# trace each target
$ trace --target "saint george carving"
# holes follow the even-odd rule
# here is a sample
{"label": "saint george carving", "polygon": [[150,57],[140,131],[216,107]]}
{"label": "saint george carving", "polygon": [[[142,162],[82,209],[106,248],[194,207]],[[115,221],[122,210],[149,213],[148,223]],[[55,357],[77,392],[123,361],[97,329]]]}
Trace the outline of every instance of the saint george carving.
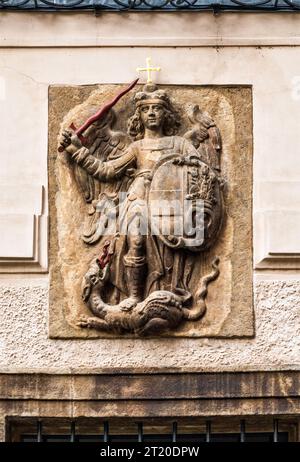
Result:
{"label": "saint george carving", "polygon": [[167,330],[174,330],[183,323],[199,320],[206,312],[206,298],[210,285],[219,276],[218,257],[211,260],[211,271],[191,286],[191,280],[195,259],[201,259],[204,252],[214,247],[222,225],[223,213],[222,181],[220,175],[220,159],[222,146],[220,132],[209,115],[201,111],[198,105],[189,104],[185,109],[191,128],[180,137],[181,116],[175,108],[168,93],[149,83],[133,96],[134,111],[128,122],[128,134],[114,129],[118,115],[112,108],[86,130],[84,142],[71,130],[63,130],[60,140],[60,147],[68,153],[71,167],[74,171],[74,177],[87,205],[87,225],[82,238],[87,245],[99,246],[98,258],[91,261],[82,280],[82,297],[91,313],[91,317],[81,317],[76,325],[81,328],[90,328],[121,334],[130,333],[137,336],[156,335]]}

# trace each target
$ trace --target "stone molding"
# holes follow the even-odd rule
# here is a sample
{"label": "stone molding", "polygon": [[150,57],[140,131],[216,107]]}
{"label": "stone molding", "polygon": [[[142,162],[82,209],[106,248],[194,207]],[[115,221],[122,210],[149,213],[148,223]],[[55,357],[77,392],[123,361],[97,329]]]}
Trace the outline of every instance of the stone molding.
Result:
{"label": "stone molding", "polygon": [[254,230],[257,245],[254,248],[254,261],[255,269],[276,269],[283,270],[300,268],[300,243],[299,239],[300,229],[300,204],[299,200],[300,186],[300,181],[282,181],[267,181],[259,182],[256,189],[256,194],[257,206],[254,216]]}
{"label": "stone molding", "polygon": [[[300,46],[299,26],[300,22],[300,17],[293,12],[289,13],[285,12],[274,14],[259,12],[230,13],[215,15],[211,12],[178,12],[168,15],[168,24],[165,23],[166,16],[164,12],[122,13],[122,22],[119,15],[115,13],[103,12],[96,17],[90,12],[73,12],[68,14],[28,12],[17,13],[9,12],[1,12],[1,28],[0,47],[98,47],[113,46],[117,47],[134,46],[170,46],[183,47],[187,46],[200,47],[213,46],[217,47],[230,46]],[[29,26],[22,37],[19,32],[24,26],[24,14],[28,17]],[[111,29],[117,32],[111,35]]]}
{"label": "stone molding", "polygon": [[43,185],[17,184],[2,184],[0,186],[0,232],[1,236],[0,247],[0,273],[32,273],[37,272],[41,273],[47,271],[47,244],[48,218],[44,208],[44,198],[45,194]]}

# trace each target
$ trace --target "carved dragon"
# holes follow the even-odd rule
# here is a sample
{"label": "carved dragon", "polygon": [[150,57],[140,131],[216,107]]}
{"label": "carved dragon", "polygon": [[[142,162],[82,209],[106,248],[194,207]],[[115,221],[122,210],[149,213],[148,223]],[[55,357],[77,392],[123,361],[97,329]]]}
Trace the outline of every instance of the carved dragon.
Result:
{"label": "carved dragon", "polygon": [[110,305],[104,302],[103,297],[106,283],[109,279],[110,263],[108,260],[104,267],[99,259],[93,261],[83,279],[82,297],[95,317],[81,317],[77,325],[83,328],[93,328],[102,331],[121,333],[133,333],[139,336],[145,336],[160,333],[169,329],[175,329],[185,320],[194,321],[200,318],[205,314],[206,308],[206,304],[205,300],[208,292],[208,284],[216,279],[219,274],[218,260],[217,256],[212,263],[212,271],[207,275],[201,278],[200,287],[196,295],[197,302],[194,307],[190,309],[186,306],[191,299],[191,295],[182,289],[177,289],[176,293],[163,290],[153,292],[143,301],[137,304],[135,307],[128,309],[121,303],[114,305]]}

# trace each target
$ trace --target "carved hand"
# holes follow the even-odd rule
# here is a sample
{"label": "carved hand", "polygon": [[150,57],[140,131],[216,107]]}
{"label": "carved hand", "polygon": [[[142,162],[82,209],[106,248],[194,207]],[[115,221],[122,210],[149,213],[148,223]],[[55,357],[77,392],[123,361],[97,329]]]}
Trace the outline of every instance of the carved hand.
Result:
{"label": "carved hand", "polygon": [[201,162],[200,159],[199,159],[194,156],[187,156],[181,157],[183,156],[177,156],[179,157],[175,157],[172,161],[173,164],[181,166],[183,165],[194,166],[201,166]]}
{"label": "carved hand", "polygon": [[73,132],[69,130],[63,130],[60,141],[60,145],[63,147],[66,152],[72,155],[82,147],[82,144],[78,136]]}
{"label": "carved hand", "polygon": [[175,157],[172,161],[173,164],[181,166],[182,165],[184,165],[185,161],[185,159],[181,156],[177,156],[179,157]]}

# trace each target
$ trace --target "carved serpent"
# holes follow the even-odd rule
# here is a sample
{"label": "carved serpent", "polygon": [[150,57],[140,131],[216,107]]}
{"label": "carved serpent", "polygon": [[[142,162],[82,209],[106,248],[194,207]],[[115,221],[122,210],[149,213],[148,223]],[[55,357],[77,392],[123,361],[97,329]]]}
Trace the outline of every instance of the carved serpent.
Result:
{"label": "carved serpent", "polygon": [[192,309],[183,308],[184,318],[188,320],[197,320],[205,314],[206,310],[206,305],[205,301],[208,291],[208,284],[213,281],[216,280],[219,275],[220,271],[218,266],[219,262],[219,258],[215,257],[212,263],[212,271],[201,279],[201,283],[200,288],[197,292],[196,297],[197,301],[195,307]]}
{"label": "carved serpent", "polygon": [[201,286],[196,296],[197,300],[195,307],[191,309],[182,306],[192,298],[190,294],[182,289],[177,289],[175,293],[163,290],[152,292],[145,300],[128,310],[126,307],[122,306],[122,302],[116,305],[109,305],[103,301],[103,294],[106,282],[109,278],[109,262],[103,269],[99,263],[99,260],[95,260],[84,277],[83,286],[83,298],[91,311],[96,316],[92,317],[83,317],[78,320],[77,326],[85,328],[93,328],[104,331],[122,333],[132,333],[142,336],[153,334],[157,334],[168,329],[173,329],[179,326],[179,324],[185,320],[196,320],[202,317],[206,310],[206,305],[205,300],[208,290],[208,284],[219,276],[219,269],[218,267],[219,259],[215,258],[212,264],[212,271],[201,279]]}

